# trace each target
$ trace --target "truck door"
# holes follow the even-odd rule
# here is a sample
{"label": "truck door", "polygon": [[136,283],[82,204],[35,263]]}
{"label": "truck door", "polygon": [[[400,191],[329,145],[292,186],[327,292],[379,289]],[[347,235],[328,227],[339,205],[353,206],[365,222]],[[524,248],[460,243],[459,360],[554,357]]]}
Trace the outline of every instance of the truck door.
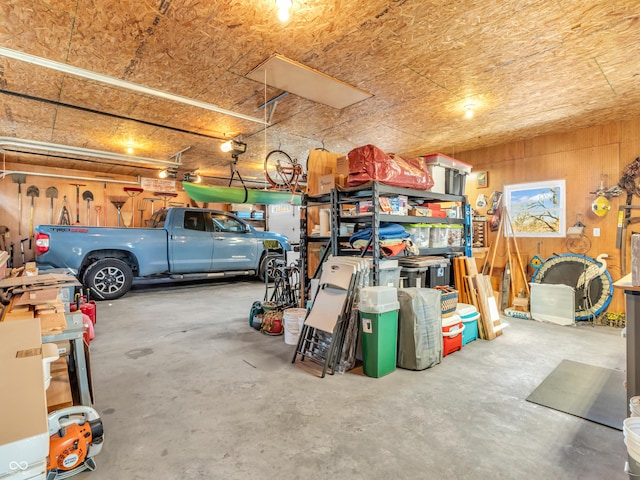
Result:
{"label": "truck door", "polygon": [[248,228],[246,224],[231,216],[220,212],[211,214],[211,218],[214,232],[213,233],[214,244],[213,247],[213,271],[253,269],[258,268],[259,258],[257,258],[258,254],[262,247],[262,240],[257,239],[255,235]]}
{"label": "truck door", "polygon": [[183,220],[176,218],[170,234],[170,243],[172,267],[172,273],[190,273],[211,271],[214,244],[212,228],[207,228],[208,220],[206,212],[185,210]]}

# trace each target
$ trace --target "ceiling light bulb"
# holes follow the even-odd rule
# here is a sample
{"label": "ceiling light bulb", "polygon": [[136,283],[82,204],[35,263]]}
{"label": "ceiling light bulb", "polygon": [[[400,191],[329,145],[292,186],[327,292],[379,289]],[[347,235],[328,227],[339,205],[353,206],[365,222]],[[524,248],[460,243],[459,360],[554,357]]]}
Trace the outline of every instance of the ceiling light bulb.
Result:
{"label": "ceiling light bulb", "polygon": [[195,180],[194,178],[193,183],[201,183],[202,181],[202,179],[200,175],[196,173],[195,176]]}
{"label": "ceiling light bulb", "polygon": [[168,177],[168,172],[167,170],[163,170],[158,174],[159,178],[164,179]]}
{"label": "ceiling light bulb", "polygon": [[229,152],[231,151],[233,147],[231,139],[221,145],[221,151],[226,152],[224,153]]}
{"label": "ceiling light bulb", "polygon": [[132,148],[131,146],[127,148],[127,153],[129,154],[133,154],[134,152],[133,146]]}
{"label": "ceiling light bulb", "polygon": [[287,9],[280,9],[278,12],[278,17],[281,22],[286,22],[288,21],[290,17],[289,10]]}
{"label": "ceiling light bulb", "polygon": [[278,9],[278,17],[281,22],[287,22],[290,17],[289,10],[292,6],[292,0],[276,0],[276,5]]}
{"label": "ceiling light bulb", "polygon": [[474,111],[472,106],[465,106],[465,117],[468,119],[472,118],[474,114]]}

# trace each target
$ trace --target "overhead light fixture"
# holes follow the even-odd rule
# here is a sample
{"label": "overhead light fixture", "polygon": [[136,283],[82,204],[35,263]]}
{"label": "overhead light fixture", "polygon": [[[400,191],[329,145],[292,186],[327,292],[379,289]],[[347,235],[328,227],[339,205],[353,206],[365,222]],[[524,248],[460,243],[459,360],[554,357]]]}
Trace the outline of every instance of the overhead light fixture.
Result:
{"label": "overhead light fixture", "polygon": [[471,119],[474,115],[474,105],[472,104],[468,104],[464,106],[465,112],[465,116],[467,119]]}
{"label": "overhead light fixture", "polygon": [[33,150],[40,151],[53,152],[76,156],[81,160],[85,157],[96,158],[110,163],[148,165],[171,168],[176,168],[182,165],[181,161],[179,157],[174,160],[165,160],[135,156],[111,152],[89,149],[85,148],[39,141],[0,136],[0,148],[5,147],[9,150],[15,148],[24,153],[28,153]]}
{"label": "overhead light fixture", "polygon": [[201,183],[202,179],[197,170],[197,169],[192,172],[188,172],[184,174],[183,179],[184,182],[197,183]]}
{"label": "overhead light fixture", "polygon": [[168,169],[163,170],[158,174],[159,178],[164,179],[173,179],[177,178],[177,169],[168,168]]}
{"label": "overhead light fixture", "polygon": [[231,152],[234,157],[241,154],[245,153],[247,147],[246,143],[236,140],[229,140],[221,145],[221,151],[226,153]]}
{"label": "overhead light fixture", "polygon": [[290,17],[290,13],[289,11],[292,7],[292,0],[276,0],[276,5],[278,9],[278,17],[280,21],[284,23],[288,21]]}

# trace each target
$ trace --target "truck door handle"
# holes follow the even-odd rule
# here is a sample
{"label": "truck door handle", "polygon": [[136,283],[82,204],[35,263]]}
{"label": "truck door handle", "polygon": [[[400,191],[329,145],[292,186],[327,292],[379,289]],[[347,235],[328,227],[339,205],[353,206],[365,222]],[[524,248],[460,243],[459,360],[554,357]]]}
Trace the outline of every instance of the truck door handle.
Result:
{"label": "truck door handle", "polygon": [[216,237],[214,237],[214,240],[224,240],[224,237],[220,236]]}

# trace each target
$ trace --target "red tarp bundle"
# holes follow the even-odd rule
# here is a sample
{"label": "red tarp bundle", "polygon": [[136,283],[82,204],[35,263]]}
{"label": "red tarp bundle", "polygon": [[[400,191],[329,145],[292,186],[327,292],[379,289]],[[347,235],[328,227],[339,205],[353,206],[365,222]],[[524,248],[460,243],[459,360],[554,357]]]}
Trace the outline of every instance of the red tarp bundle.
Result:
{"label": "red tarp bundle", "polygon": [[387,154],[373,145],[367,145],[353,149],[348,153],[349,167],[348,187],[359,186],[369,181],[377,181],[392,186],[422,190],[429,190],[434,183],[423,160],[418,158],[406,159],[394,154]]}

